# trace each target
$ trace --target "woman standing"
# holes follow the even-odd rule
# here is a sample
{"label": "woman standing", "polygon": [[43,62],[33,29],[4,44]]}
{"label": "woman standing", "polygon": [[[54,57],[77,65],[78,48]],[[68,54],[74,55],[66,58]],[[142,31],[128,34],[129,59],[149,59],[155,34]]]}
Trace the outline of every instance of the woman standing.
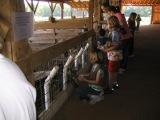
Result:
{"label": "woman standing", "polygon": [[139,31],[140,24],[141,18],[139,13],[136,18],[136,24],[137,22],[136,31]]}
{"label": "woman standing", "polygon": [[132,33],[132,37],[130,38],[129,45],[129,57],[134,57],[134,35],[136,28],[136,22],[135,22],[137,14],[133,12],[132,12],[129,17],[128,21],[128,25],[131,33]]}

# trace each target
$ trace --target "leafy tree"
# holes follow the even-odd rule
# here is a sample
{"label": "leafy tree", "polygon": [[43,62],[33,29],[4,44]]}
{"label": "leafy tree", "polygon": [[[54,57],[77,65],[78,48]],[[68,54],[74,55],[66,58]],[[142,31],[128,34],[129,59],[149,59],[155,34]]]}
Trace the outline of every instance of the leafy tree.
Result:
{"label": "leafy tree", "polygon": [[[35,14],[35,16],[39,18],[40,17],[47,17],[51,16],[51,11],[49,6],[47,2],[39,2],[39,4]],[[64,5],[64,11],[63,9],[64,13],[64,17],[71,17],[71,7],[69,5],[65,4]],[[53,15],[55,18],[60,18],[61,14],[61,9],[60,4],[57,4],[55,9]],[[73,11],[73,15],[75,15],[77,17],[82,17],[83,15],[83,14],[82,10],[80,10],[74,9]],[[28,5],[26,4],[28,3],[25,3],[26,11],[31,11]],[[36,2],[35,5],[36,7]]]}
{"label": "leafy tree", "polygon": [[44,6],[40,6],[38,7],[35,15],[38,16],[47,17],[51,15],[51,11],[49,7],[50,6],[42,5]]}
{"label": "leafy tree", "polygon": [[141,15],[141,17],[146,17],[151,15],[151,10],[152,10],[150,6],[125,6],[124,9],[125,9],[124,12],[125,16],[129,17],[127,16],[129,16],[131,12],[136,12],[136,13]]}
{"label": "leafy tree", "polygon": [[64,5],[64,16],[68,16],[66,17],[71,16],[71,7],[69,5],[65,4]]}

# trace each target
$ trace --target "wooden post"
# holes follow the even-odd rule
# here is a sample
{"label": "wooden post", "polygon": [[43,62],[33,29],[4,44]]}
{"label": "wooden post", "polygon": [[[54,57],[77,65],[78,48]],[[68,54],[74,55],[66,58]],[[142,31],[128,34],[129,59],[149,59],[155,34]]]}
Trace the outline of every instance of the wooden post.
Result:
{"label": "wooden post", "polygon": [[63,2],[60,3],[61,9],[61,19],[63,19],[64,15],[64,6]]}
{"label": "wooden post", "polygon": [[94,24],[94,28],[97,29],[99,24],[101,20],[101,6],[100,2],[102,1],[99,0],[95,0],[94,3],[94,20],[93,18]]}
{"label": "wooden post", "polygon": [[122,5],[122,0],[120,0],[120,6],[119,4],[120,10],[121,11],[123,6]]}
{"label": "wooden post", "polygon": [[4,54],[11,59],[12,59],[12,51],[11,42],[9,38],[11,38],[11,35],[8,33],[10,33],[10,25],[11,27],[10,23],[11,25],[10,18],[10,13],[11,15],[10,10],[10,6],[9,8],[10,4],[10,1],[8,0],[0,0],[0,6],[1,4],[0,11],[0,16],[2,17],[1,20],[3,20],[5,23],[5,21],[9,24],[7,25],[9,29],[9,31],[6,31],[8,32],[4,34],[6,34],[3,50],[3,54]]}
{"label": "wooden post", "polygon": [[89,3],[89,26],[88,27],[89,29],[93,29],[93,19],[94,5],[94,0],[90,0]]}
{"label": "wooden post", "polygon": [[35,14],[39,4],[39,0],[38,1],[36,5],[37,6],[34,6],[33,1],[34,0],[31,0],[31,3],[28,2],[28,0],[26,0],[27,3],[33,13]]}
{"label": "wooden post", "polygon": [[153,24],[153,19],[155,8],[152,4],[152,9],[151,20],[151,24]]}
{"label": "wooden post", "polygon": [[71,19],[73,16],[73,8],[71,6]]}
{"label": "wooden post", "polygon": [[[17,61],[21,61],[19,60],[25,59],[29,57],[30,57],[31,51],[30,46],[29,48],[28,40],[26,39],[21,40],[17,41],[15,40],[13,35],[14,31],[12,27],[12,17],[15,12],[24,12],[25,10],[24,1],[22,0],[0,0],[0,5],[3,5],[0,8],[0,16],[2,16],[6,22],[7,21],[9,24],[9,30],[5,39],[4,48],[4,53],[7,57],[16,62]],[[30,61],[26,61],[28,62],[27,64],[26,62],[28,71],[30,71],[30,75],[26,75],[29,76],[32,74],[32,73]],[[23,72],[23,65],[21,68]],[[28,76],[29,80],[32,80],[29,78]]]}
{"label": "wooden post", "polygon": [[53,7],[53,3],[52,2],[48,2],[51,12],[51,17],[53,17],[53,14],[57,4],[56,2]]}

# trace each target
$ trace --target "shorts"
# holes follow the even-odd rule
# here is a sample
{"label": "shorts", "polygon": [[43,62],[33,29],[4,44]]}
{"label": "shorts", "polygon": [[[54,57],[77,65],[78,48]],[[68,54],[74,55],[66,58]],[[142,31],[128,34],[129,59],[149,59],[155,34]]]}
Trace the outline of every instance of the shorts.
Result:
{"label": "shorts", "polygon": [[119,71],[120,63],[119,61],[108,61],[108,72],[118,72]]}

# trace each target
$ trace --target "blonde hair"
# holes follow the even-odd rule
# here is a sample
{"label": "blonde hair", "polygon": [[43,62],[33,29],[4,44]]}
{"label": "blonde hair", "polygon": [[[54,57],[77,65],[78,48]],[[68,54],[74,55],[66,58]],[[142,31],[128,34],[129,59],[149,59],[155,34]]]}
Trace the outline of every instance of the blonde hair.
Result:
{"label": "blonde hair", "polygon": [[98,60],[98,56],[97,56],[96,52],[90,51],[88,57],[90,62],[92,60],[97,61]]}
{"label": "blonde hair", "polygon": [[108,18],[108,23],[111,29],[112,28],[119,28],[120,26],[120,24],[118,18],[116,16],[112,16]]}

